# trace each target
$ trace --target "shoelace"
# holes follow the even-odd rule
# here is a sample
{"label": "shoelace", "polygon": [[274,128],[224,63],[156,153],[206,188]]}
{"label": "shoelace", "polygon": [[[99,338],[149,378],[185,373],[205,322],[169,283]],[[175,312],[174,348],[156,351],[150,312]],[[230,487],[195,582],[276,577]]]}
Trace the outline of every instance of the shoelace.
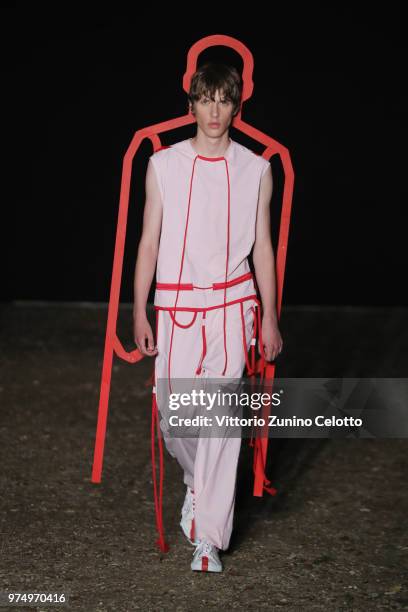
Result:
{"label": "shoelace", "polygon": [[214,546],[205,540],[202,540],[198,546],[198,548],[200,548],[199,556],[208,556],[214,553]]}

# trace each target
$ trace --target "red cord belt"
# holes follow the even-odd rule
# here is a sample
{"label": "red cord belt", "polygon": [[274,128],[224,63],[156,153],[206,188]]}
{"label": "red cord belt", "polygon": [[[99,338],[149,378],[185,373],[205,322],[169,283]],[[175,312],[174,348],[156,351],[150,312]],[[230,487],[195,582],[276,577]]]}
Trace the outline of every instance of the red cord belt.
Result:
{"label": "red cord belt", "polygon": [[198,286],[191,283],[164,283],[156,282],[156,289],[171,290],[175,290],[179,289],[183,290],[206,289],[214,289],[212,290],[227,288],[253,278],[252,272],[248,272],[231,280],[226,282],[212,283],[212,285],[205,287]]}

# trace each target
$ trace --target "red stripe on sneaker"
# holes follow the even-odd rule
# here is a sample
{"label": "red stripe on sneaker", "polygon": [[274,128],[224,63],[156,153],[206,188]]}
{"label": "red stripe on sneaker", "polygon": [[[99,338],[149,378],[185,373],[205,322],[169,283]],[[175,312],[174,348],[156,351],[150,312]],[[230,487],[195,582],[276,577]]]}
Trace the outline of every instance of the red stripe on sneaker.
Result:
{"label": "red stripe on sneaker", "polygon": [[202,559],[202,570],[204,571],[208,571],[208,558],[207,556],[203,556]]}
{"label": "red stripe on sneaker", "polygon": [[193,517],[190,532],[190,538],[193,542],[195,539],[195,522]]}

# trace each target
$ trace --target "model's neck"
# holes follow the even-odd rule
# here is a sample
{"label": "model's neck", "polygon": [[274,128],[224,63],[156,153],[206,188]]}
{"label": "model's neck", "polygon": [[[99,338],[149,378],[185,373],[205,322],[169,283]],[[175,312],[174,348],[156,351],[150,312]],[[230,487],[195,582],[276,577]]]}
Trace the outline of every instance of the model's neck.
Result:
{"label": "model's neck", "polygon": [[231,141],[228,132],[219,138],[214,138],[210,139],[205,136],[201,136],[198,134],[193,138],[190,139],[192,145],[197,154],[207,157],[222,157],[226,152],[230,145]]}

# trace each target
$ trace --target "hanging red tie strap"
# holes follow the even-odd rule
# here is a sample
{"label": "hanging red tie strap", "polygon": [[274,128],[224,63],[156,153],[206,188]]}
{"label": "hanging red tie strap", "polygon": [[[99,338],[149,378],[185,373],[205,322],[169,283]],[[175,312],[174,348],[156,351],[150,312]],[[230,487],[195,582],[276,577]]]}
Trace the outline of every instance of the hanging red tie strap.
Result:
{"label": "hanging red tie strap", "polygon": [[[255,476],[260,469],[263,481],[263,490],[264,490],[271,495],[277,495],[277,489],[271,485],[271,481],[267,477],[265,471],[266,458],[263,453],[262,437],[256,436],[254,445],[251,437],[251,445],[254,446],[253,467],[253,471]],[[256,368],[260,373],[260,382],[262,383],[266,366],[266,361],[262,333],[261,308],[261,304],[258,300],[256,305],[257,311],[258,344],[259,352],[261,356]]]}
{"label": "hanging red tie strap", "polygon": [[[163,518],[162,514],[163,500],[164,463],[163,458],[163,450],[162,437],[160,429],[159,416],[156,398],[156,387],[153,385],[152,400],[151,437],[152,469],[152,473],[154,493],[154,499],[157,529],[159,537],[156,543],[162,552],[168,552],[169,546],[166,542],[164,536]],[[159,450],[159,495],[157,491],[156,466],[155,445],[155,436],[157,430]],[[156,310],[156,338],[157,340],[158,322],[159,314]]]}
{"label": "hanging red tie strap", "polygon": [[206,323],[206,311],[204,310],[202,314],[202,336],[203,348],[201,357],[199,365],[196,370],[196,374],[200,376],[202,369],[202,364],[206,354],[206,348],[207,350],[206,341],[205,325]]}
{"label": "hanging red tie strap", "polygon": [[255,374],[255,353],[257,337],[257,321],[255,308],[252,305],[251,308],[253,315],[254,322],[253,331],[253,337],[251,341],[251,376],[253,377]]}
{"label": "hanging red tie strap", "polygon": [[[277,495],[277,489],[271,485],[271,481],[266,477],[265,470],[265,457],[263,456],[262,443],[261,439],[258,436],[255,440],[253,460],[253,472],[255,476],[257,471],[257,466],[261,466],[261,470],[263,479],[263,489],[271,495]],[[257,461],[259,456],[259,462]]]}

